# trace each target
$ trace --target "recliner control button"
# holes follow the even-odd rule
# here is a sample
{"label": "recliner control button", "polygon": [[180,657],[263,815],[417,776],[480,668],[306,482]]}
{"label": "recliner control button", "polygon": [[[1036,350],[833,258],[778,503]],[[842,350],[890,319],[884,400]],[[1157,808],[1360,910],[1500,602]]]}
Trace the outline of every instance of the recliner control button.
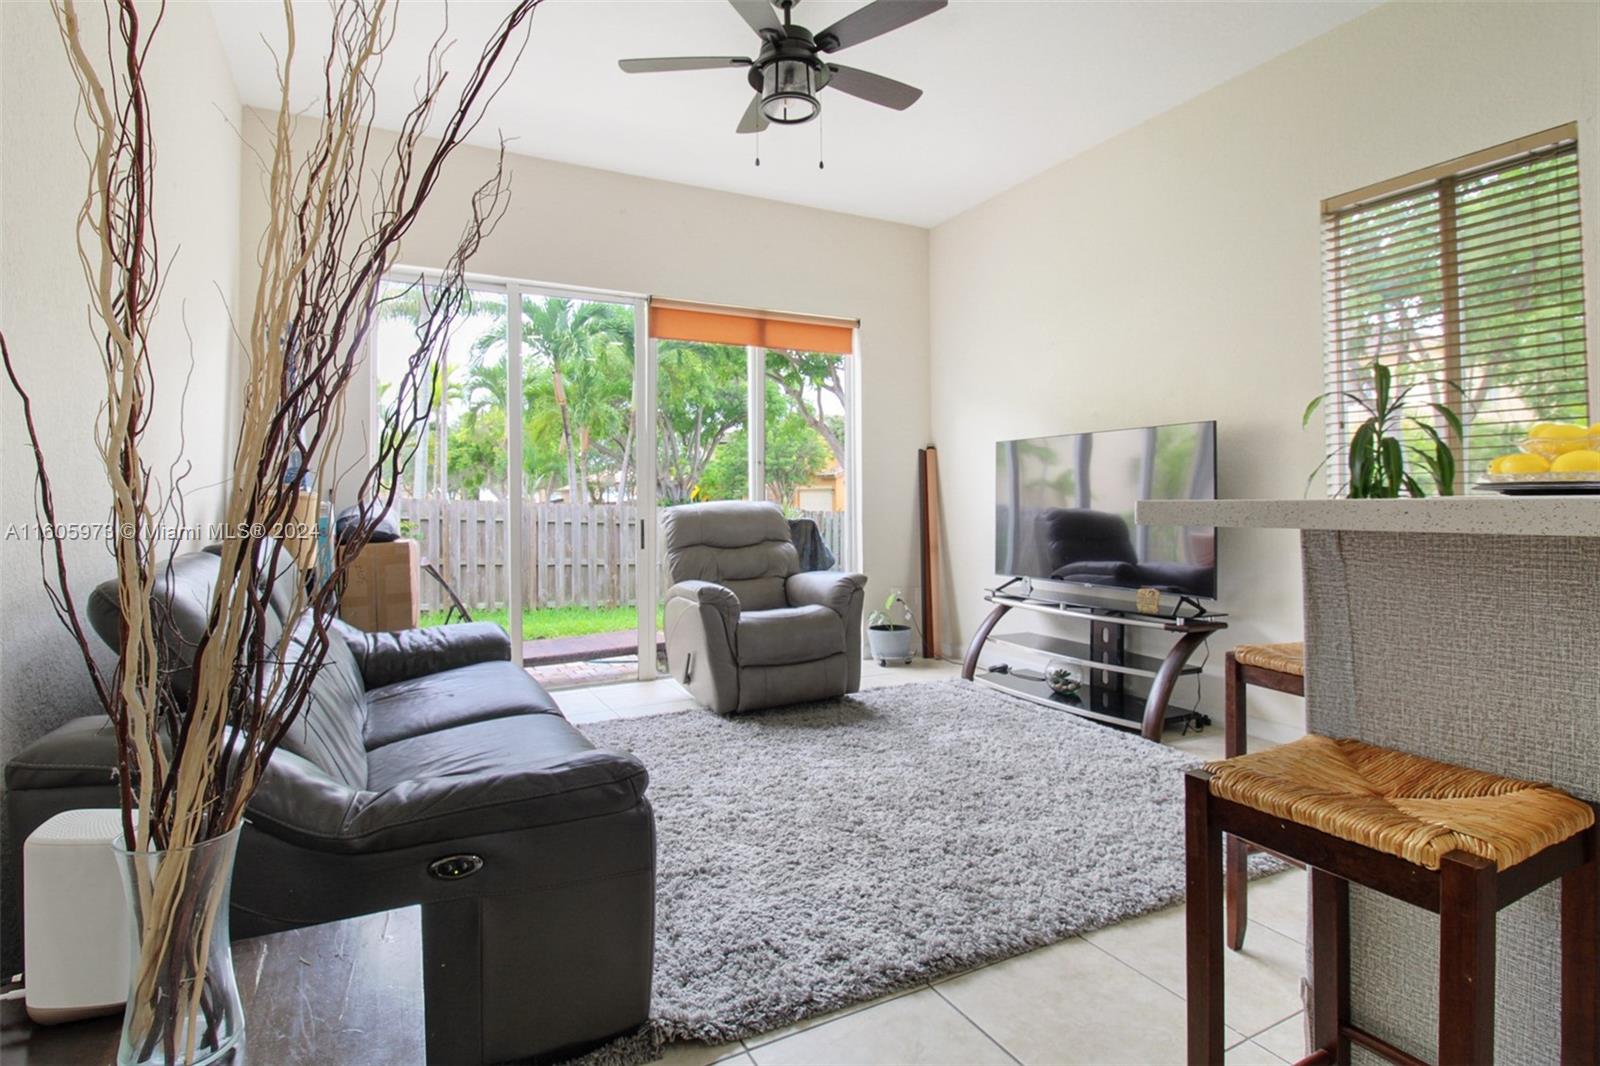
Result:
{"label": "recliner control button", "polygon": [[478,872],[484,865],[483,857],[472,854],[462,854],[444,857],[433,861],[428,868],[430,875],[441,880],[458,880]]}

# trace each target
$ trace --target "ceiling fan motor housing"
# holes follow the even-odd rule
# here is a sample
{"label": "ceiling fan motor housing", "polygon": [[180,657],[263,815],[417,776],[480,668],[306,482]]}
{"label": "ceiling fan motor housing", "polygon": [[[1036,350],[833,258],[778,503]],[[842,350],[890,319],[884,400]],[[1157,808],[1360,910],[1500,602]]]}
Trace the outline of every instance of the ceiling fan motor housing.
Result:
{"label": "ceiling fan motor housing", "polygon": [[817,46],[808,30],[798,25],[785,26],[781,37],[776,33],[763,34],[763,46],[748,75],[751,86],[762,97],[762,112],[768,120],[781,124],[800,124],[815,118],[822,109],[815,93],[826,85],[831,76],[829,69],[818,57]]}

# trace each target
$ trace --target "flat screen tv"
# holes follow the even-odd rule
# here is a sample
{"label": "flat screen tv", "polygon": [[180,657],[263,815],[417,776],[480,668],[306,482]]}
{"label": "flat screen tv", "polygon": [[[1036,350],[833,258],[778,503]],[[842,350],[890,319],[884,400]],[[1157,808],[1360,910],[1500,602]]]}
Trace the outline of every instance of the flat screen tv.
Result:
{"label": "flat screen tv", "polygon": [[1142,499],[1216,499],[1216,457],[1215,422],[1197,422],[1004,441],[996,445],[996,572],[1003,575],[1108,588],[1153,588],[1188,597],[1216,598],[1216,528],[1136,524],[1135,504]]}

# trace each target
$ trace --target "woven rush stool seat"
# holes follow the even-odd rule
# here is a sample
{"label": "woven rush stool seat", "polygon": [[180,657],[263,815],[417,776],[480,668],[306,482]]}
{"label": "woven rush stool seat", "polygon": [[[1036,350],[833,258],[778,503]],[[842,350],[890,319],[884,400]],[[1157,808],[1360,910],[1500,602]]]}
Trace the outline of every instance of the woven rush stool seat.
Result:
{"label": "woven rush stool seat", "polygon": [[1445,853],[1463,851],[1491,860],[1501,871],[1595,824],[1591,806],[1551,787],[1456,766],[1354,740],[1309,735],[1290,744],[1209,764],[1212,794],[1437,871]]}
{"label": "woven rush stool seat", "polygon": [[1246,665],[1301,677],[1305,676],[1305,653],[1304,644],[1300,642],[1286,642],[1265,644],[1243,644],[1235,647],[1232,652],[1238,661]]}
{"label": "woven rush stool seat", "polygon": [[[1497,912],[1551,883],[1560,883],[1560,1062],[1565,1066],[1600,1064],[1600,830],[1595,805],[1546,785],[1449,764],[1359,741],[1310,736],[1277,748],[1235,756],[1187,773],[1185,789],[1188,1060],[1192,1064],[1222,1066],[1224,1054],[1224,842],[1262,847],[1308,867],[1310,886],[1310,1052],[1298,1066],[1344,1066],[1355,1046],[1406,1066],[1425,1064],[1424,1059],[1351,1022],[1350,883],[1438,914],[1437,1062],[1443,1066],[1481,1066],[1493,1062]],[[1426,949],[1420,945],[1391,945],[1389,950]]]}

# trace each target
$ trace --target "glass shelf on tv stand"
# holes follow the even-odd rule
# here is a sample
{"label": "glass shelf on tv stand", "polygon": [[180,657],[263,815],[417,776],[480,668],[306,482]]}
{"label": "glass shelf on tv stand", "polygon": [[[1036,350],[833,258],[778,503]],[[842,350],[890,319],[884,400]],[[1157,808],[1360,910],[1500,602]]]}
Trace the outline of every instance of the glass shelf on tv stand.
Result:
{"label": "glass shelf on tv stand", "polygon": [[1192,615],[1142,614],[1130,608],[1125,601],[1095,601],[1063,594],[1013,593],[1002,587],[986,590],[985,600],[994,604],[1034,611],[1052,616],[1140,628],[1152,628],[1175,632],[1203,632],[1226,628],[1226,614],[1218,612]]}
{"label": "glass shelf on tv stand", "polygon": [[[1109,693],[1099,694],[1085,687],[1075,694],[1065,696],[1053,692],[1045,681],[1006,672],[985,672],[973,679],[978,683],[1036,703],[1121,729],[1141,732],[1145,718],[1146,698],[1140,695]],[[1181,727],[1186,734],[1190,728],[1200,729],[1211,723],[1210,716],[1193,709],[1169,703],[1164,706],[1163,723],[1165,728]]]}
{"label": "glass shelf on tv stand", "polygon": [[[1160,657],[1124,652],[1121,663],[1096,660],[1088,643],[1031,631],[1008,631],[993,633],[987,642],[991,645],[1001,645],[1050,660],[1058,660],[1089,668],[1134,676],[1152,678],[1157,676],[1164,661]],[[1184,675],[1200,674],[1201,670],[1199,664],[1185,664],[1179,672]]]}
{"label": "glass shelf on tv stand", "polygon": [[[1006,691],[1015,696],[1120,727],[1138,729],[1145,738],[1158,741],[1170,725],[1205,725],[1210,719],[1195,710],[1174,706],[1169,703],[1178,679],[1201,672],[1188,661],[1210,634],[1227,627],[1224,615],[1148,615],[1129,610],[1125,601],[1095,600],[1056,593],[1041,595],[1026,586],[1013,593],[1010,585],[987,590],[984,598],[994,606],[969,643],[961,676]],[[1010,672],[1011,666],[977,675],[979,658],[988,643],[1071,662],[1083,668],[1086,683],[1079,697],[1058,697],[1043,681]],[[1037,632],[994,632],[996,623],[1015,609],[1089,623],[1089,643]],[[1126,648],[1124,632],[1129,629],[1157,630],[1172,634],[1172,646],[1163,657],[1132,654]],[[1142,694],[1127,691],[1123,682],[1130,676],[1149,680],[1150,692]]]}

